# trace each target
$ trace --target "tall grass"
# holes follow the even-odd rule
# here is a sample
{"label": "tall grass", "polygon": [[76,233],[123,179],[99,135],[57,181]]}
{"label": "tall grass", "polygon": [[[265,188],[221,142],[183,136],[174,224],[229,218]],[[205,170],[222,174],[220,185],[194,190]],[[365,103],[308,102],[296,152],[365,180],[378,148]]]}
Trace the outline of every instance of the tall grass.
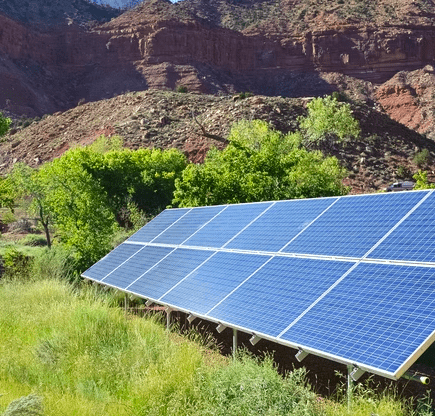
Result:
{"label": "tall grass", "polygon": [[356,391],[352,413],[348,412],[345,400],[332,401],[319,398],[306,384],[304,370],[293,371],[284,378],[277,373],[270,356],[261,360],[241,351],[237,360],[223,358],[208,348],[210,340],[198,342],[197,336],[182,337],[174,332],[167,332],[158,317],[139,318],[125,315],[117,305],[117,295],[88,285],[78,287],[56,279],[34,279],[24,282],[17,280],[4,281],[0,287],[0,414],[15,414],[7,406],[13,401],[23,396],[29,396],[12,404],[16,407],[35,402],[35,397],[43,397],[44,415],[98,415],[189,415],[193,416],[246,415],[368,415],[373,414],[399,416],[418,414],[408,406],[388,393],[380,395],[362,390]]}

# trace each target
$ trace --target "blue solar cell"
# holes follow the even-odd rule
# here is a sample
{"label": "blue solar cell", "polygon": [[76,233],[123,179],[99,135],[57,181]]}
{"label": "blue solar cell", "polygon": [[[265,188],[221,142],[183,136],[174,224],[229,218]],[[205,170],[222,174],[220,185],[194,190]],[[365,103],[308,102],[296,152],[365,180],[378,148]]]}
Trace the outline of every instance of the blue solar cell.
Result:
{"label": "blue solar cell", "polygon": [[210,317],[271,336],[276,336],[283,330],[308,307],[326,290],[348,270],[355,263],[347,262],[329,261],[295,258],[275,257],[257,272],[220,304],[208,313]]}
{"label": "blue solar cell", "polygon": [[343,358],[347,361],[374,367],[393,374],[403,365],[435,329],[435,268],[428,268],[393,265],[360,263],[352,272],[287,331],[282,335],[282,339],[307,348],[313,348]]}
{"label": "blue solar cell", "polygon": [[192,209],[190,212],[170,227],[153,241],[153,243],[172,244],[176,245],[180,244],[198,230],[209,221],[217,214],[225,208],[224,206],[212,206],[210,207],[200,207]]}
{"label": "blue solar cell", "polygon": [[369,258],[376,258],[394,260],[403,260],[425,262],[435,262],[435,194],[432,194],[370,254]]}
{"label": "blue solar cell", "polygon": [[310,254],[316,255],[362,257],[412,208],[425,196],[427,191],[419,192],[381,194],[352,197],[343,197],[283,250],[285,252]]}
{"label": "blue solar cell", "polygon": [[321,199],[279,201],[248,227],[226,246],[225,248],[275,252],[278,251],[337,199],[335,198],[323,198]]}
{"label": "blue solar cell", "polygon": [[121,244],[108,254],[96,263],[83,273],[83,277],[89,278],[93,280],[101,280],[109,273],[145,246],[140,245],[130,244]]}
{"label": "blue solar cell", "polygon": [[184,209],[178,209],[166,210],[161,213],[130,237],[128,241],[137,242],[150,242],[167,228],[189,211],[190,209],[186,208]]}
{"label": "blue solar cell", "polygon": [[222,246],[233,237],[260,214],[266,210],[272,203],[241,204],[229,206],[218,215],[209,223],[187,240],[184,244],[193,246],[214,247],[218,248]]}
{"label": "blue solar cell", "polygon": [[137,279],[172,251],[174,250],[173,248],[149,246],[146,246],[138,252],[126,262],[119,267],[103,279],[102,283],[111,285],[121,289],[124,289]]}
{"label": "blue solar cell", "polygon": [[211,251],[205,251],[185,249],[180,248],[173,252],[145,274],[138,280],[128,287],[128,290],[146,298],[158,299],[162,296],[208,258],[215,252]]}
{"label": "blue solar cell", "polygon": [[270,258],[269,256],[262,256],[246,254],[224,252],[220,252],[215,255],[172,290],[161,299],[162,302],[170,304],[176,307],[196,312],[200,314],[204,314],[208,311]]}

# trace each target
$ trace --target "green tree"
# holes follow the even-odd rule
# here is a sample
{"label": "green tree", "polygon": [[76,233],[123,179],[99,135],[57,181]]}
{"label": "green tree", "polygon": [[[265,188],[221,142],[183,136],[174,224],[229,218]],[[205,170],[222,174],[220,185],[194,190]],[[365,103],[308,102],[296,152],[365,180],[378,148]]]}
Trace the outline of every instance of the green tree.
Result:
{"label": "green tree", "polygon": [[413,175],[413,177],[416,182],[414,188],[415,190],[428,189],[435,189],[435,184],[432,184],[428,182],[427,175],[427,171],[418,170],[418,172],[417,173]]}
{"label": "green tree", "polygon": [[[36,170],[22,164],[17,164],[10,176],[15,188],[20,190],[18,196],[31,198],[31,207],[46,231],[48,245],[51,244],[49,226],[54,227],[60,242],[74,252],[78,267],[82,270],[103,256],[111,248],[112,238],[119,225],[133,225],[137,223],[142,211],[149,215],[163,208],[172,201],[176,178],[181,177],[181,173],[186,165],[186,158],[182,153],[174,149],[168,151],[144,149],[133,151],[126,149],[119,150],[119,146],[102,142],[95,146],[69,150],[60,157]],[[129,218],[124,218],[127,211]]]}
{"label": "green tree", "polygon": [[9,178],[4,178],[0,177],[0,207],[5,208],[9,208],[13,212],[14,208],[15,193],[13,185],[10,180],[7,179]]}
{"label": "green tree", "polygon": [[301,146],[301,135],[297,133],[285,135],[271,129],[266,122],[258,120],[242,121],[234,125],[230,133],[228,146],[222,151],[211,148],[203,165],[190,164],[183,172],[182,179],[177,180],[173,203],[182,206],[195,206],[259,201],[314,197],[346,194],[349,190],[341,183],[347,172],[340,166],[336,158],[323,156],[319,151],[310,152]]}
{"label": "green tree", "polygon": [[10,118],[4,117],[2,112],[0,112],[0,137],[1,137],[6,134],[9,130],[10,125],[12,122],[12,120]]}
{"label": "green tree", "polygon": [[309,114],[305,117],[299,117],[300,127],[304,135],[305,141],[308,145],[313,145],[325,144],[330,146],[335,141],[341,142],[346,141],[352,138],[357,138],[361,132],[358,120],[354,119],[352,115],[352,111],[348,103],[341,102],[331,96],[314,98],[307,106]]}
{"label": "green tree", "polygon": [[12,184],[13,188],[15,191],[15,198],[21,198],[25,201],[30,196],[30,204],[28,207],[29,211],[34,215],[36,219],[43,227],[47,242],[47,247],[51,249],[51,238],[50,233],[51,219],[50,210],[46,202],[46,198],[47,190],[45,184],[42,183],[38,171],[33,169],[24,163],[16,163],[8,178],[9,183]]}
{"label": "green tree", "polygon": [[81,152],[74,150],[65,153],[62,157],[44,165],[38,170],[38,178],[44,190],[44,205],[47,209],[54,224],[61,243],[67,247],[73,250],[78,267],[81,271],[110,251],[111,238],[117,227],[114,215],[107,202],[107,193],[101,186],[82,165]]}

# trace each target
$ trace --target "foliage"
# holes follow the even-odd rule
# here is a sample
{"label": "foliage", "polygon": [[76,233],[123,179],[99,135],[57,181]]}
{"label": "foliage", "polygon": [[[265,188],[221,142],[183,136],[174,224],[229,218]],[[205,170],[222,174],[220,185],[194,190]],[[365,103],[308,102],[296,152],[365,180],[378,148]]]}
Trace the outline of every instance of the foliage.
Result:
{"label": "foliage", "polygon": [[42,397],[34,394],[30,394],[19,398],[11,402],[2,416],[44,416],[44,411],[42,403],[43,401]]}
{"label": "foliage", "polygon": [[145,223],[149,216],[164,208],[171,202],[176,180],[186,165],[186,157],[177,150],[141,149],[137,151],[122,149],[122,140],[118,137],[108,139],[103,136],[89,147],[69,150],[59,158],[45,164],[36,170],[20,163],[16,164],[8,179],[17,191],[15,196],[31,201],[30,210],[44,227],[47,243],[51,248],[50,229],[55,228],[58,241],[74,252],[78,270],[83,270],[107,253],[112,246],[112,237],[119,225],[136,229]]}
{"label": "foliage", "polygon": [[397,173],[397,177],[405,179],[409,178],[411,176],[411,172],[409,168],[403,165],[398,165],[396,175]]}
{"label": "foliage", "polygon": [[26,396],[32,391],[42,392],[46,415],[116,416],[139,415],[159,416],[180,415],[203,416],[235,415],[246,416],[262,415],[323,416],[364,416],[372,414],[395,416],[430,416],[430,408],[423,401],[417,411],[388,391],[380,391],[357,384],[351,414],[348,409],[344,392],[336,401],[322,398],[315,394],[305,382],[305,370],[295,370],[283,377],[277,373],[271,358],[257,359],[241,351],[235,361],[227,359],[193,341],[188,340],[173,332],[167,332],[155,316],[142,319],[126,319],[123,310],[115,306],[118,297],[115,292],[102,290],[92,285],[73,286],[55,279],[28,282],[10,281],[0,285],[0,393],[0,413],[13,398]]}
{"label": "foliage", "polygon": [[263,120],[241,121],[234,125],[230,133],[228,146],[222,151],[214,149],[210,150],[203,165],[189,165],[183,173],[182,179],[176,181],[176,188],[173,203],[182,206],[193,206],[273,200],[314,197],[346,194],[348,190],[340,181],[345,177],[345,171],[336,159],[331,157],[326,158],[319,152],[310,152],[300,146],[300,135],[296,133],[287,135],[273,130]]}
{"label": "foliage", "polygon": [[10,181],[9,181],[5,178],[0,177],[0,208],[9,208],[12,212],[14,208],[14,193],[15,195],[14,188]]}
{"label": "foliage", "polygon": [[15,191],[14,199],[21,198],[25,199],[30,197],[30,204],[28,208],[42,226],[44,230],[48,247],[51,247],[50,226],[52,222],[52,219],[49,207],[47,204],[46,198],[47,190],[44,183],[42,182],[38,171],[35,170],[23,163],[20,162],[15,164],[12,171],[7,179]]}
{"label": "foliage", "polygon": [[188,414],[195,415],[212,415],[216,416],[239,415],[315,415],[317,408],[316,395],[306,385],[306,374],[304,369],[295,370],[283,377],[278,374],[274,366],[272,357],[267,356],[263,359],[256,358],[241,350],[238,358],[231,365],[225,366],[209,374],[208,378],[201,385],[201,399]]}
{"label": "foliage", "polygon": [[307,104],[308,114],[306,117],[299,117],[300,127],[304,133],[305,141],[309,144],[319,144],[323,142],[330,143],[334,141],[342,142],[359,136],[361,131],[358,120],[354,119],[352,115],[352,111],[348,103],[338,101],[336,97],[328,96],[316,98]]}
{"label": "foliage", "polygon": [[2,261],[5,272],[5,276],[8,278],[28,278],[30,273],[30,269],[32,258],[16,248],[12,246],[6,248],[2,255]]}
{"label": "foliage", "polygon": [[187,93],[188,91],[187,87],[183,85],[178,85],[176,88],[176,92],[181,93]]}
{"label": "foliage", "polygon": [[425,189],[435,189],[435,184],[429,183],[427,177],[427,172],[425,171],[419,170],[413,177],[413,178],[416,182],[415,183],[414,190]]}
{"label": "foliage", "polygon": [[414,156],[413,160],[417,167],[422,168],[427,167],[430,161],[430,154],[428,150],[429,149],[424,149],[421,151],[416,153]]}
{"label": "foliage", "polygon": [[38,172],[38,179],[43,184],[44,194],[43,201],[49,212],[61,241],[66,247],[74,250],[79,268],[84,269],[107,253],[110,248],[111,235],[116,230],[116,225],[114,215],[107,203],[107,193],[104,189],[87,170],[84,165],[86,161],[85,154],[79,148],[65,153],[62,157],[42,166]]}
{"label": "foliage", "polygon": [[73,257],[71,251],[69,251],[64,247],[56,243],[51,249],[44,248],[35,253],[34,254],[32,264],[31,275],[32,279],[38,280],[49,279],[64,279],[73,282],[75,278],[74,272],[76,269],[76,265]]}
{"label": "foliage", "polygon": [[0,137],[4,136],[9,130],[10,126],[10,125],[12,122],[13,121],[9,118],[3,116],[3,113],[0,112]]}
{"label": "foliage", "polygon": [[21,241],[22,245],[35,246],[46,246],[47,244],[47,240],[42,235],[34,234],[27,234]]}
{"label": "foliage", "polygon": [[104,135],[102,135],[98,138],[91,144],[87,148],[91,151],[102,154],[106,153],[110,151],[122,151],[123,147],[123,139],[121,136],[115,135],[108,138]]}

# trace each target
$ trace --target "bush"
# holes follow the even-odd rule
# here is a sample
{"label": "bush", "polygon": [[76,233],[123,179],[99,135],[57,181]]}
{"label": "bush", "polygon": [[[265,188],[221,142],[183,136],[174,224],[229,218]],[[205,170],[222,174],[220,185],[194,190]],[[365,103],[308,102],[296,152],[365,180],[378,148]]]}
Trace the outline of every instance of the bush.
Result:
{"label": "bush", "polygon": [[41,235],[32,234],[28,234],[26,237],[21,240],[21,244],[28,246],[46,246],[47,242],[46,238]]}
{"label": "bush", "polygon": [[361,131],[358,120],[353,117],[351,108],[349,104],[341,102],[332,96],[314,98],[307,106],[309,114],[305,117],[298,117],[301,129],[304,133],[305,137],[305,141],[307,145],[325,143],[330,144],[334,142],[345,142],[352,138],[356,138],[360,135]]}
{"label": "bush", "polygon": [[427,149],[423,149],[423,150],[415,154],[413,160],[417,167],[422,168],[427,167],[430,161],[430,155],[428,150]]}
{"label": "bush", "polygon": [[72,254],[62,246],[56,245],[50,249],[46,248],[40,251],[34,258],[32,264],[32,277],[35,279],[44,279],[48,278],[55,279],[65,279],[72,282],[78,274],[75,270],[75,263]]}
{"label": "bush", "polygon": [[411,176],[411,172],[410,169],[403,165],[399,165],[397,168],[397,170],[396,174],[398,178],[406,179],[410,177]]}
{"label": "bush", "polygon": [[0,137],[6,134],[9,130],[12,120],[9,118],[3,116],[3,113],[0,112]]}
{"label": "bush", "polygon": [[22,397],[11,402],[7,408],[3,416],[43,416],[44,412],[43,410],[42,399],[41,397],[34,394],[30,394],[30,395]]}
{"label": "bush", "polygon": [[188,91],[187,87],[183,85],[178,85],[176,88],[176,92],[181,93],[187,93]]}
{"label": "bush", "polygon": [[8,247],[2,256],[4,271],[5,269],[5,276],[9,278],[28,278],[30,274],[30,267],[32,262],[32,258],[26,255],[22,252],[13,247]]}

